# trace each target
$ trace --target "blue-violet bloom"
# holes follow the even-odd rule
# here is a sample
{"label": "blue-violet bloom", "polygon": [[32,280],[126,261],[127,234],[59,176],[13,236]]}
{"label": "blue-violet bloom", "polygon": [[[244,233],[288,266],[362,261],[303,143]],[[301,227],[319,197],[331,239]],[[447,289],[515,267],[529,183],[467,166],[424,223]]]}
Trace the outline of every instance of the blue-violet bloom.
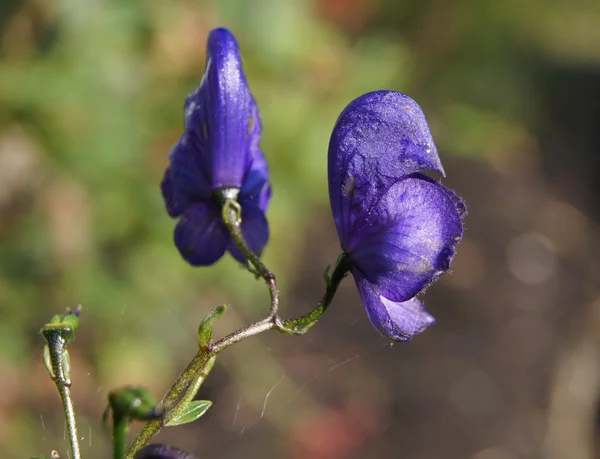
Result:
{"label": "blue-violet bloom", "polygon": [[341,245],[360,293],[370,321],[383,336],[399,341],[406,341],[435,321],[416,296],[448,269],[455,252],[455,246],[463,235],[462,217],[465,212],[465,204],[456,194],[436,181],[422,174],[425,169],[445,175],[425,117],[417,103],[404,94],[391,91],[376,91],[357,98],[346,107],[336,122],[329,145],[328,170],[330,202]]}
{"label": "blue-violet bloom", "polygon": [[225,189],[228,195],[236,197],[242,208],[242,233],[251,250],[260,255],[268,240],[268,225],[265,214],[271,195],[266,161],[260,149],[261,122],[257,105],[249,89],[243,69],[236,39],[228,29],[218,28],[210,33],[207,44],[206,70],[198,88],[187,97],[185,104],[185,130],[170,153],[170,164],[165,173],[161,188],[169,216],[180,219],[174,231],[175,243],[184,259],[194,266],[205,266],[214,263],[228,250],[240,262],[244,263],[244,257],[232,240],[222,219],[220,196]]}
{"label": "blue-violet bloom", "polygon": [[152,444],[147,446],[146,446],[135,455],[135,459],[196,459],[196,457],[184,451],[174,447],[163,444]]}

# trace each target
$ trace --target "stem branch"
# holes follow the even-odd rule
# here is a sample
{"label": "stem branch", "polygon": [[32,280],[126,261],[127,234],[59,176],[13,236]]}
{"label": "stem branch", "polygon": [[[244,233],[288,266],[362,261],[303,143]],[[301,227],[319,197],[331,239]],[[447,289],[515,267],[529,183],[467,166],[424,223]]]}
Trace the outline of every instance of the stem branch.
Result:
{"label": "stem branch", "polygon": [[[284,333],[302,334],[311,327],[329,306],[340,283],[349,271],[350,263],[345,252],[339,259],[331,278],[327,278],[327,289],[321,301],[314,310],[299,318],[283,321],[278,317],[279,301],[279,292],[275,276],[248,246],[242,234],[241,217],[241,208],[237,202],[225,195],[229,190],[224,190],[222,216],[234,242],[248,261],[250,270],[264,279],[270,294],[270,312],[265,318],[234,332],[207,346],[201,346],[197,354],[183,371],[162,400],[165,415],[162,419],[152,420],[146,424],[127,452],[126,459],[133,459],[135,453],[145,446],[176,413],[180,411],[192,400],[200,385],[208,373],[217,354],[236,343],[271,329],[276,329]],[[188,393],[184,395],[187,387]]]}

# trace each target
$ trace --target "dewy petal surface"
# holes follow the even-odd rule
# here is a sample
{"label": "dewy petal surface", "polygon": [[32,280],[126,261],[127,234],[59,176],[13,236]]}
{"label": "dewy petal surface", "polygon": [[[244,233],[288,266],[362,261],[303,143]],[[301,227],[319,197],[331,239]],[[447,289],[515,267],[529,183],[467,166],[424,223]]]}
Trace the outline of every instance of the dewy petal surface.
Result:
{"label": "dewy petal surface", "polygon": [[186,131],[197,155],[199,164],[208,177],[213,189],[224,187],[241,188],[260,139],[261,126],[258,109],[249,89],[243,69],[236,39],[227,29],[219,28],[212,31],[208,39],[206,70],[200,85],[195,92],[188,96],[185,107],[186,119]]}
{"label": "dewy petal surface", "polygon": [[430,325],[434,323],[435,319],[429,314],[418,299],[412,298],[403,302],[394,302],[387,299],[378,293],[375,287],[370,283],[359,273],[353,272],[355,280],[364,304],[369,319],[373,325],[381,335],[396,341],[409,341],[413,335],[420,333]]}
{"label": "dewy petal surface", "polygon": [[444,174],[442,166],[424,114],[416,102],[404,94],[392,91],[376,91],[364,95],[351,102],[343,111],[335,124],[329,146],[328,163],[328,174],[330,201],[334,218],[343,249],[347,248],[348,232],[354,221],[357,211],[354,207],[358,204],[365,212],[399,179],[421,170],[432,170]]}
{"label": "dewy petal surface", "polygon": [[268,168],[260,147],[261,123],[258,107],[249,89],[242,66],[238,44],[231,32],[223,28],[217,28],[210,33],[207,43],[206,69],[199,86],[185,100],[185,130],[169,155],[170,163],[160,184],[167,211],[171,217],[180,218],[175,230],[175,242],[184,259],[194,266],[213,264],[229,247],[238,260],[244,261],[236,247],[232,247],[231,238],[222,219],[220,205],[215,197],[215,190],[219,188],[236,188],[240,190],[238,199],[243,209],[242,230],[249,245],[256,253],[261,253],[268,240],[268,225],[265,214],[271,195],[271,189],[268,179]]}
{"label": "dewy petal surface", "polygon": [[183,258],[193,266],[207,266],[218,260],[224,253],[227,246],[226,229],[222,221],[218,206],[211,202],[200,202],[187,208],[176,226],[174,235],[175,243]]}
{"label": "dewy petal surface", "polygon": [[351,231],[349,246],[351,261],[367,280],[377,286],[378,293],[393,301],[406,301],[422,291],[434,280],[447,270],[455,251],[455,246],[461,239],[463,232],[462,216],[465,206],[457,195],[439,183],[421,174],[414,174],[395,183],[382,197],[368,214],[362,214],[355,224]]}

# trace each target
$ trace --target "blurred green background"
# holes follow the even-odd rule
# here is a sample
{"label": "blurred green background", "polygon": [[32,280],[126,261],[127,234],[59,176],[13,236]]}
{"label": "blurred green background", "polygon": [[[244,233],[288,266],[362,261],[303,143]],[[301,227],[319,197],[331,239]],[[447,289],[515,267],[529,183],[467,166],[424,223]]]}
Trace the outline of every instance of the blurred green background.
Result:
{"label": "blurred green background", "polygon": [[326,173],[327,144],[336,117],[350,100],[372,89],[395,89],[413,96],[425,110],[448,174],[444,183],[464,196],[469,206],[466,235],[453,266],[453,273],[428,291],[424,300],[439,322],[409,344],[391,346],[369,325],[352,281],[347,279],[324,320],[303,339],[273,334],[249,340],[223,353],[200,395],[216,403],[199,423],[163,431],[159,439],[196,453],[199,457],[323,459],[384,457],[457,459],[596,458],[597,408],[600,385],[600,205],[600,1],[359,0],[227,0],[221,1],[3,0],[0,13],[0,456],[27,457],[57,449],[67,458],[60,401],[42,366],[40,328],[54,313],[83,303],[82,324],[71,350],[75,398],[84,458],[110,458],[109,441],[100,421],[109,389],[126,384],[144,384],[159,398],[194,353],[196,325],[210,308],[222,303],[233,305],[215,331],[222,335],[267,313],[267,290],[228,257],[209,269],[193,269],[181,260],[171,241],[174,223],[165,212],[158,185],[168,161],[168,152],[182,131],[184,97],[197,86],[203,72],[206,35],[215,26],[228,26],[238,38],[249,83],[259,105],[263,122],[262,147],[270,166],[274,196],[268,213],[272,235],[264,259],[278,277],[286,317],[308,311],[322,295],[322,269],[337,258],[339,247],[328,207]]}

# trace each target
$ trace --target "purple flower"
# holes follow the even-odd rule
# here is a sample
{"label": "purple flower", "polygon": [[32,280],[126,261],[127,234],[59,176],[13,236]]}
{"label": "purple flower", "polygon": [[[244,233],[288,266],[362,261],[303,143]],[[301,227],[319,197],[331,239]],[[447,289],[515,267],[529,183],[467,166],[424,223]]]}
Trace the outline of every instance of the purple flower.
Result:
{"label": "purple flower", "polygon": [[405,94],[389,91],[376,91],[359,97],[348,105],[337,120],[329,146],[328,171],[330,202],[340,241],[370,320],[382,335],[398,341],[406,341],[435,321],[425,309],[416,296],[448,269],[455,252],[455,246],[463,235],[462,217],[466,207],[457,194],[419,172],[425,170],[444,172],[424,115],[419,106]]}
{"label": "purple flower", "polygon": [[169,216],[180,219],[175,229],[175,243],[184,259],[194,266],[203,266],[213,264],[228,250],[238,260],[243,263],[244,257],[234,244],[222,219],[220,197],[224,193],[236,197],[242,208],[242,231],[248,245],[259,256],[268,240],[268,225],[265,214],[271,194],[266,161],[259,147],[261,126],[258,108],[248,86],[243,70],[237,42],[231,32],[221,27],[211,31],[208,39],[205,74],[196,90],[187,97],[185,104],[185,129],[178,142],[170,152],[170,164],[165,173],[161,188]]}
{"label": "purple flower", "polygon": [[181,450],[177,448],[162,444],[152,444],[147,446],[142,449],[135,455],[135,459],[196,459],[196,457]]}

